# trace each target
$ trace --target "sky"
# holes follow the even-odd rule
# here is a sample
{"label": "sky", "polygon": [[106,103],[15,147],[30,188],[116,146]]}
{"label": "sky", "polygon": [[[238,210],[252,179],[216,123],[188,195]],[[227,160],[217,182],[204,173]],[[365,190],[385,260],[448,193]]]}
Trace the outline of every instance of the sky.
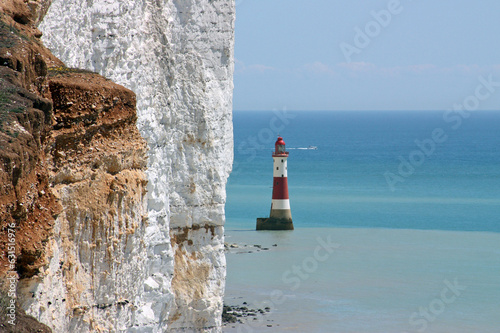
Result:
{"label": "sky", "polygon": [[257,0],[236,0],[234,96],[233,110],[445,110],[462,107],[473,110],[500,110],[500,1],[495,0]]}

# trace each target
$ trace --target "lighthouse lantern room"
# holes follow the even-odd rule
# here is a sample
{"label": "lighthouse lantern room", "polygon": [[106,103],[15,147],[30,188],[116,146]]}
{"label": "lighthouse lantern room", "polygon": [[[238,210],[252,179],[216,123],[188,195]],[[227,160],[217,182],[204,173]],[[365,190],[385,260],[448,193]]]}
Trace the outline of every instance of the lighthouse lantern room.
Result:
{"label": "lighthouse lantern room", "polygon": [[270,216],[269,218],[257,218],[257,230],[294,230],[292,219],[289,200],[287,174],[287,159],[289,154],[286,150],[286,146],[283,137],[279,136],[275,144],[275,150],[272,155],[273,159],[273,189]]}

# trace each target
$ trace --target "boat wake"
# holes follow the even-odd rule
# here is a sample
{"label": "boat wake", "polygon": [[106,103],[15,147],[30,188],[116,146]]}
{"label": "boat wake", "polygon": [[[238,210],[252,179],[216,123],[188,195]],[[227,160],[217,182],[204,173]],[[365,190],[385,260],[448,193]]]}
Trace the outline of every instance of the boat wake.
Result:
{"label": "boat wake", "polygon": [[318,149],[317,146],[307,146],[309,147],[304,147],[292,148],[288,148],[286,149],[293,150],[295,149],[300,150],[316,150]]}

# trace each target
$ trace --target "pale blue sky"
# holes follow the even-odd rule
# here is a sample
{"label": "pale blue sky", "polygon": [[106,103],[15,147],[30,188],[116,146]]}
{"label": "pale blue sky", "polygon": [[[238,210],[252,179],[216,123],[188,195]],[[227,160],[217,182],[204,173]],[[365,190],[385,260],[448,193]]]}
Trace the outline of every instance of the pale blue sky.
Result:
{"label": "pale blue sky", "polygon": [[[493,75],[491,80],[500,82],[500,0],[278,0],[236,0],[236,28],[234,110],[268,110],[277,109],[300,110],[445,110],[473,95],[480,82],[479,77]],[[486,99],[480,101],[479,109],[500,109],[500,86]],[[379,19],[383,24],[377,23],[372,12],[379,13],[390,13],[390,23],[384,14]],[[363,39],[356,31],[356,26],[365,33],[367,27],[371,35]],[[348,53],[355,48],[357,53]]]}

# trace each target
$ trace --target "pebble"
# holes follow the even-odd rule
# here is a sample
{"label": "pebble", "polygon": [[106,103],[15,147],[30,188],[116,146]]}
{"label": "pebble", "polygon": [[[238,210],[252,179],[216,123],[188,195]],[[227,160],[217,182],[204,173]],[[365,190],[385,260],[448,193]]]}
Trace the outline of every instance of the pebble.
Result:
{"label": "pebble", "polygon": [[[224,305],[223,308],[223,316],[222,314],[223,323],[227,324],[230,323],[237,323],[244,324],[244,318],[252,317],[252,320],[257,320],[257,314],[261,315],[265,315],[265,311],[261,309],[252,309],[245,306],[230,306]],[[249,305],[246,301],[242,305]],[[269,306],[265,308],[270,310]]]}

